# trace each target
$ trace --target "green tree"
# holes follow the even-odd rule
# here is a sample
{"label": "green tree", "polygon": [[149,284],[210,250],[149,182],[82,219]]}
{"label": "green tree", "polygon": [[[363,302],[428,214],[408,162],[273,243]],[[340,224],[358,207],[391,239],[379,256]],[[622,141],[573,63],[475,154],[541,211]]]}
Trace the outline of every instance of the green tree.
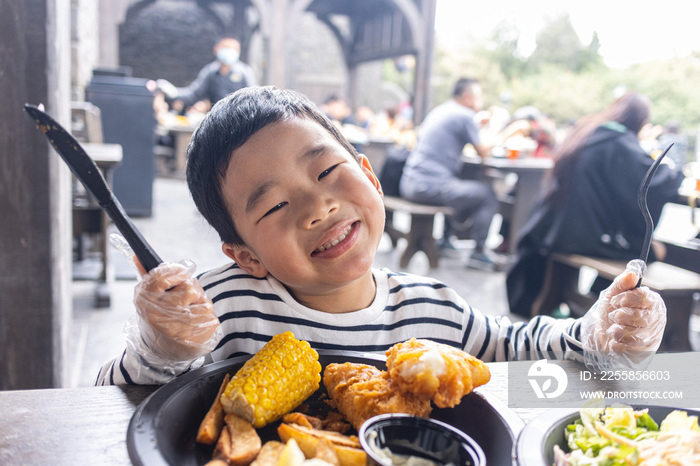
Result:
{"label": "green tree", "polygon": [[520,37],[520,32],[516,26],[512,23],[507,21],[502,21],[497,25],[492,34],[490,39],[485,46],[477,48],[476,53],[491,63],[497,65],[503,75],[509,80],[515,77],[523,74],[526,70],[526,60],[519,54],[518,45]]}
{"label": "green tree", "polygon": [[602,60],[598,52],[600,47],[597,34],[594,35],[589,46],[584,47],[572,24],[568,13],[563,13],[550,19],[536,35],[536,47],[529,59],[530,66],[536,71],[544,64],[557,65],[575,72],[602,64]]}

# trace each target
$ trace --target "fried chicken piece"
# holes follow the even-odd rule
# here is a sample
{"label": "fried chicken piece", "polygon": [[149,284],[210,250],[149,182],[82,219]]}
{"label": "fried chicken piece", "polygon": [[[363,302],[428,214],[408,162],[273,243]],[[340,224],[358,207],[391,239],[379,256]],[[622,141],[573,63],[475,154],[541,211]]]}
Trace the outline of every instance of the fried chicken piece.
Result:
{"label": "fried chicken piece", "polygon": [[344,434],[351,430],[351,426],[345,419],[342,414],[336,411],[330,411],[326,417],[322,421],[322,428],[326,430],[330,430]]}
{"label": "fried chicken piece", "polygon": [[371,365],[352,363],[329,364],[324,371],[323,382],[329,395],[336,404],[340,412],[345,416],[355,429],[359,429],[364,421],[376,415],[388,413],[406,413],[424,417],[428,417],[431,411],[430,400],[418,397],[410,393],[402,393],[389,377],[387,372],[382,371]]}
{"label": "fried chicken piece", "polygon": [[480,360],[459,349],[453,347],[428,340],[413,338],[402,343],[397,344],[386,351],[388,373],[390,378],[399,388],[403,392],[411,393],[419,397],[431,399],[439,408],[452,407],[460,403],[462,397],[469,393],[476,387],[487,383],[490,379],[490,372],[487,366]]}

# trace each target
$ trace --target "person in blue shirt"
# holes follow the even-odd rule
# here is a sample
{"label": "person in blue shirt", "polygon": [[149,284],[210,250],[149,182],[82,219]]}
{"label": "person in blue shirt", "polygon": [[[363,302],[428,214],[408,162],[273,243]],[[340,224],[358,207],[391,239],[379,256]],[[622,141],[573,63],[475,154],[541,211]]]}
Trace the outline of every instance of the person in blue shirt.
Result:
{"label": "person in blue shirt", "polygon": [[475,116],[483,106],[483,95],[481,85],[475,79],[464,78],[457,80],[450,99],[431,110],[419,127],[417,141],[407,160],[401,177],[400,196],[412,202],[452,207],[455,211],[455,216],[447,221],[444,242],[449,241],[450,234],[469,229],[469,234],[476,244],[467,264],[480,268],[492,269],[498,264],[485,248],[490,226],[498,208],[498,202],[491,185],[477,179],[465,179],[461,174],[464,164],[462,159],[464,147],[470,143],[481,158],[489,156],[489,147],[481,142]]}

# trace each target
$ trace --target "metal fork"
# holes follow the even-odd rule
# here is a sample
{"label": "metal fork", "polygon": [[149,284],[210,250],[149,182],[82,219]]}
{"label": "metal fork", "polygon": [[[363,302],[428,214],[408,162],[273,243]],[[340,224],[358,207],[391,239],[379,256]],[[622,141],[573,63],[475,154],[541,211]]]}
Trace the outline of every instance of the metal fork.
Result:
{"label": "metal fork", "polygon": [[[654,226],[652,218],[647,206],[647,196],[651,181],[654,175],[658,169],[662,160],[674,144],[672,142],[655,160],[652,165],[648,170],[639,188],[637,200],[646,224],[646,232],[640,255],[640,259],[645,263],[647,262],[650,250]],[[637,288],[641,285],[642,279],[642,273],[635,287]]]}

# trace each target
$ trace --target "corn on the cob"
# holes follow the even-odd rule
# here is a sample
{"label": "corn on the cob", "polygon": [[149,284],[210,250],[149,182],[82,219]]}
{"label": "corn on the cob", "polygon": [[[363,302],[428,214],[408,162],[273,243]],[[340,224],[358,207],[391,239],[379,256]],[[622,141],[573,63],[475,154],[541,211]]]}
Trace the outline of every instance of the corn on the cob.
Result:
{"label": "corn on the cob", "polygon": [[261,427],[278,419],[298,406],[319,388],[321,369],[318,359],[318,353],[305,341],[297,340],[292,333],[288,331],[275,336],[249,360],[243,366],[230,381],[221,397],[221,402],[226,413],[235,413],[247,420],[257,428]]}

